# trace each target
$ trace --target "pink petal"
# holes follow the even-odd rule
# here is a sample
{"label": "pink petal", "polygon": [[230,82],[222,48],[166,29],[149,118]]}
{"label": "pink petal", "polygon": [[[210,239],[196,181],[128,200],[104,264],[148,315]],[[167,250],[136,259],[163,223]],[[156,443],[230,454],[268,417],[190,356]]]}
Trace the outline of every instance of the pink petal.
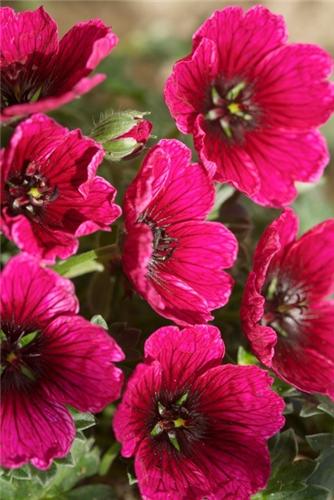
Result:
{"label": "pink petal", "polygon": [[147,431],[143,418],[149,415],[153,408],[154,402],[154,394],[159,392],[161,384],[161,368],[159,362],[153,362],[150,366],[142,364],[137,365],[127,385],[125,393],[121,402],[118,406],[113,419],[113,427],[117,440],[122,443],[122,456],[129,457],[135,453],[140,442],[145,438]]}
{"label": "pink petal", "polygon": [[270,12],[269,10],[262,6],[258,5],[250,9],[245,13],[241,7],[228,7],[222,10],[214,12],[212,16],[207,20],[203,24],[193,36],[193,48],[195,49],[203,38],[213,40],[216,44],[219,51],[220,61],[220,69],[224,74],[228,78],[238,75],[247,75],[247,70],[254,67],[268,54],[283,44],[286,40],[287,35],[283,16],[279,16]]}
{"label": "pink petal", "polygon": [[82,79],[88,75],[112,50],[118,44],[118,37],[100,19],[95,19],[88,21],[79,23],[69,30],[61,40],[59,46],[59,50],[51,81],[51,85],[48,91],[48,95],[59,95],[68,91]]}
{"label": "pink petal", "polygon": [[306,129],[312,127],[317,127],[327,121],[334,110],[334,85],[326,80],[333,70],[333,61],[330,55],[318,46],[309,44],[294,44],[283,47],[272,53],[259,64],[256,70],[258,76],[254,98],[265,111],[265,122],[268,126]]}
{"label": "pink petal", "polygon": [[213,319],[206,300],[197,293],[188,283],[177,277],[165,272],[159,271],[159,276],[154,282],[150,281],[155,292],[152,296],[147,298],[150,305],[157,313],[175,322],[179,325],[187,326],[196,324],[205,323]]}
{"label": "pink petal", "polygon": [[[212,207],[214,200],[214,188],[204,168],[198,164],[191,164],[191,151],[179,141],[173,140],[161,140],[145,159],[138,175],[127,191],[125,199],[125,214],[126,220],[137,219],[139,214],[147,208],[151,202],[150,213],[155,222],[165,225],[167,220],[172,219],[173,223],[191,219],[199,219],[205,217]],[[140,205],[134,204],[137,199]],[[193,202],[196,197],[197,203]]]}
{"label": "pink petal", "polygon": [[75,233],[76,237],[87,235],[99,230],[109,231],[111,230],[110,226],[121,214],[121,208],[113,202],[116,196],[116,190],[109,182],[98,176],[90,183],[89,194],[86,200],[81,200],[81,208],[79,204],[77,208],[85,219],[78,228]]}
{"label": "pink petal", "polygon": [[46,368],[44,386],[53,398],[59,402],[70,405],[81,411],[98,412],[119,397],[123,379],[123,375],[120,369],[116,368],[112,362],[124,360],[124,355],[116,343],[103,328],[97,326],[80,317],[72,317],[69,322],[68,317],[64,316],[55,319],[43,332],[44,344],[42,355]]}
{"label": "pink petal", "polygon": [[258,191],[260,184],[259,176],[256,165],[247,153],[242,146],[230,146],[223,139],[221,131],[209,130],[202,116],[199,116],[195,124],[194,140],[196,148],[199,152],[201,160],[211,175],[219,182],[229,182],[237,189],[245,193],[251,197]]}
{"label": "pink petal", "polygon": [[[16,13],[12,8],[6,7],[2,7],[0,12],[2,47],[2,58],[1,63],[4,68],[12,62],[19,61],[31,68],[33,65],[37,65],[39,71],[45,69],[45,65],[58,49],[57,29],[57,25],[44,9],[43,7],[39,7],[36,11],[28,11]],[[12,43],[14,38],[17,43]]]}
{"label": "pink petal", "polygon": [[206,416],[211,425],[205,448],[195,447],[193,461],[198,464],[209,479],[211,484],[216,484],[220,491],[229,490],[231,482],[234,487],[239,483],[242,491],[247,491],[249,495],[263,488],[269,479],[270,467],[270,460],[267,446],[265,440],[275,434],[284,424],[284,418],[282,414],[284,407],[284,401],[270,389],[272,380],[265,371],[253,366],[247,367],[226,365],[213,368],[202,375],[193,386],[193,390],[201,393],[201,400],[199,404],[199,411]]}
{"label": "pink petal", "polygon": [[23,392],[7,393],[2,395],[1,412],[1,465],[5,467],[14,468],[20,467],[29,461],[36,467],[40,469],[46,469],[50,466],[53,459],[63,457],[68,454],[75,435],[75,427],[69,412],[62,406],[55,402],[51,402],[42,390],[36,390],[27,394]]}
{"label": "pink petal", "polygon": [[[297,194],[293,181],[314,182],[320,178],[329,160],[329,155],[325,140],[318,131],[292,131],[280,129],[268,129],[248,134],[245,150],[256,167],[260,181],[260,187],[257,193],[250,195],[252,199],[261,205],[279,207],[291,203]],[[268,165],[272,166],[268,170]]]}
{"label": "pink petal", "polygon": [[[87,182],[92,180],[95,176],[97,168],[101,164],[104,154],[102,147],[93,140],[82,136],[81,132],[78,128],[77,130],[70,131],[48,159],[48,162],[43,165],[43,172],[48,178],[53,185],[57,186],[61,197],[63,197],[78,189],[81,194],[87,196],[90,186]],[[59,201],[59,197],[55,202]]]}
{"label": "pink petal", "polygon": [[216,44],[212,41],[208,39],[203,39],[191,56],[180,61],[174,65],[172,73],[166,83],[164,92],[166,103],[172,115],[176,120],[177,125],[180,131],[184,133],[191,133],[197,114],[206,112],[205,105],[206,107],[207,94],[218,72],[218,61]]}
{"label": "pink petal", "polygon": [[298,221],[297,217],[291,209],[287,209],[266,229],[258,243],[254,256],[253,271],[250,273],[246,282],[241,308],[241,318],[243,330],[251,344],[252,349],[264,365],[270,366],[277,340],[277,334],[271,327],[259,325],[264,313],[265,298],[261,294],[270,269],[276,267],[279,263],[286,250],[294,241],[298,230]]}
{"label": "pink petal", "polygon": [[1,278],[1,294],[2,316],[8,318],[15,318],[19,324],[29,323],[32,321],[42,325],[47,324],[53,319],[62,314],[74,313],[78,311],[79,305],[74,293],[74,287],[71,281],[61,277],[57,273],[39,266],[38,262],[27,254],[21,254],[9,260],[2,273]]}
{"label": "pink petal", "polygon": [[154,203],[150,209],[150,215],[158,224],[165,225],[166,221],[170,219],[173,224],[184,221],[204,218],[209,212],[213,205],[215,192],[213,184],[206,171],[200,164],[192,164],[187,161],[190,154],[190,150],[177,141],[167,140],[163,140],[158,143],[163,150],[167,152],[170,160],[169,173],[163,188],[156,195],[154,199]]}
{"label": "pink petal", "polygon": [[308,231],[296,242],[289,249],[281,263],[282,270],[288,272],[297,283],[306,289],[309,300],[316,302],[329,295],[334,292],[334,219],[330,219],[319,224]]}
{"label": "pink petal", "polygon": [[20,249],[32,255],[36,258],[50,264],[54,263],[57,257],[61,259],[65,259],[76,253],[78,246],[78,240],[75,239],[74,235],[66,233],[61,230],[57,230],[42,224],[31,222],[24,216],[19,216],[14,218],[8,217],[3,217],[9,229],[8,238],[13,240]]}
{"label": "pink petal", "polygon": [[301,325],[301,330],[298,337],[294,340],[284,339],[279,338],[272,362],[272,367],[279,377],[301,390],[305,392],[316,392],[327,395],[334,400],[334,345],[333,332],[334,310],[334,301],[318,305],[316,309],[310,309],[308,315]]}
{"label": "pink petal", "polygon": [[0,114],[0,120],[4,122],[12,120],[15,117],[20,117],[28,114],[46,112],[53,110],[75,99],[88,92],[93,88],[105,80],[105,75],[101,74],[96,74],[89,78],[82,78],[69,90],[57,96],[46,97],[42,97],[37,101],[23,104],[11,105],[4,109],[2,114]]}
{"label": "pink petal", "polygon": [[27,159],[38,162],[42,160],[46,161],[54,150],[61,144],[68,133],[68,129],[61,126],[45,115],[37,114],[20,123],[15,129],[14,133],[11,138],[9,146],[4,151],[2,166],[2,182],[6,181],[9,172],[20,172],[24,164]]}
{"label": "pink petal", "polygon": [[180,388],[188,386],[202,373],[210,368],[219,364],[224,355],[224,344],[221,338],[219,329],[213,326],[205,325],[196,325],[193,327],[180,330],[175,326],[167,327],[163,327],[154,332],[145,343],[145,358],[147,362],[154,360],[159,360],[163,371],[164,388],[171,391]]}
{"label": "pink petal", "polygon": [[237,242],[233,234],[220,223],[195,221],[174,225],[169,232],[170,236],[178,240],[178,244],[172,256],[166,265],[169,274],[177,277],[190,284],[195,291],[205,298],[210,309],[214,309],[225,305],[229,298],[233,283],[233,278],[222,270],[232,267],[236,259],[238,248]]}
{"label": "pink petal", "polygon": [[150,441],[147,439],[141,443],[135,458],[135,471],[139,481],[139,487],[142,497],[148,500],[165,500],[171,498],[180,498],[189,500],[194,499],[199,500],[203,497],[203,493],[210,491],[210,485],[207,478],[198,466],[194,465],[190,458],[184,457],[177,457],[169,454],[166,450],[162,450],[160,454],[154,455],[154,450],[152,449]]}

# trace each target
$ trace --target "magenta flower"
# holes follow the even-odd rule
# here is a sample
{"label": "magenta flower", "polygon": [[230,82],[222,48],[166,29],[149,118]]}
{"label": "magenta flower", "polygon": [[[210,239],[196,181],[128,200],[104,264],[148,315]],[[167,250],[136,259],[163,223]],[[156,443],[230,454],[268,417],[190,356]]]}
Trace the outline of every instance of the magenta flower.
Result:
{"label": "magenta flower", "polygon": [[1,466],[15,468],[30,461],[36,468],[47,469],[54,458],[64,457],[68,453],[75,434],[75,425],[65,405],[70,405],[80,411],[99,412],[108,404],[119,397],[123,378],[121,370],[112,364],[124,358],[122,351],[104,329],[92,324],[77,314],[78,304],[72,283],[52,271],[39,266],[37,261],[25,253],[9,260],[1,277],[1,451]]}
{"label": "magenta flower", "polygon": [[76,24],[59,42],[56,23],[41,7],[36,10],[17,13],[9,7],[0,8],[1,36],[1,121],[8,121],[14,118],[37,112],[47,112],[73,100],[77,97],[87,92],[104,80],[105,76],[101,74],[97,74],[90,78],[86,78],[100,61],[108,55],[118,42],[118,37],[101,20],[96,19]]}
{"label": "magenta flower", "polygon": [[165,100],[181,132],[193,134],[195,145],[201,160],[217,181],[230,183],[260,205],[280,206],[290,203],[296,196],[295,181],[313,182],[320,177],[328,161],[328,153],[325,141],[317,129],[322,124],[329,118],[334,109],[334,85],[326,80],[332,70],[332,59],[324,50],[312,44],[287,44],[285,23],[282,17],[274,14],[262,6],[255,6],[245,13],[240,7],[228,7],[215,13],[198,29],[193,38],[193,50],[190,55],[176,63],[165,87]]}
{"label": "magenta flower", "polygon": [[270,471],[270,461],[266,440],[277,432],[285,422],[282,416],[284,401],[270,389],[271,380],[265,371],[253,366],[220,365],[224,352],[224,345],[218,329],[212,326],[200,325],[180,330],[174,326],[160,328],[145,343],[145,363],[138,365],[129,382],[122,401],[115,414],[113,424],[117,439],[122,443],[122,455],[127,458],[135,454],[135,469],[141,494],[147,500],[159,500],[170,499],[194,500],[206,498],[223,500],[229,498],[245,500],[266,485]]}
{"label": "magenta flower", "polygon": [[262,363],[271,368],[279,377],[303,391],[323,393],[334,399],[334,339],[333,335],[334,301],[327,299],[334,291],[334,219],[328,220],[316,226],[296,240],[298,220],[293,211],[289,208],[267,228],[259,242],[254,257],[253,269],[248,278],[245,289],[241,314],[243,329],[249,340],[253,350]]}
{"label": "magenta flower", "polygon": [[125,237],[123,257],[123,268],[138,293],[143,296],[157,313],[182,325],[206,322],[212,319],[210,311],[226,304],[231,291],[233,280],[223,269],[231,267],[236,259],[237,249],[237,242],[234,236],[223,224],[204,220],[214,203],[214,187],[204,167],[198,164],[191,164],[191,151],[177,140],[161,140],[147,155],[137,176],[128,189],[125,196],[124,211],[126,233]]}
{"label": "magenta flower", "polygon": [[78,245],[78,237],[100,230],[110,230],[110,224],[121,214],[121,209],[113,203],[117,191],[107,181],[95,175],[97,169],[103,158],[103,151],[101,146],[91,139],[83,138],[79,130],[70,131],[43,115],[34,115],[17,127],[8,147],[1,151],[1,191],[2,195],[1,214],[1,229],[8,238],[14,241],[19,248],[48,261],[53,262],[57,256],[63,259],[76,252]]}

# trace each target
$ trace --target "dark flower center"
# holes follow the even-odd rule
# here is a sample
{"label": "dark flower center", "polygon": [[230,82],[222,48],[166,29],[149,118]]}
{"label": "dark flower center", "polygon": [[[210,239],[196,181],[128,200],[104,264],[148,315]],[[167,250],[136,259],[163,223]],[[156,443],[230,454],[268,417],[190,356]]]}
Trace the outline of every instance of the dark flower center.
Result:
{"label": "dark flower center", "polygon": [[252,100],[252,88],[246,81],[239,79],[228,81],[222,78],[214,83],[211,88],[205,117],[208,123],[212,126],[222,131],[224,140],[229,143],[241,143],[244,139],[245,133],[255,128],[258,124],[259,110]]}
{"label": "dark flower center", "polygon": [[195,395],[191,395],[188,390],[177,397],[173,397],[171,394],[163,393],[157,396],[154,409],[154,414],[149,423],[149,428],[151,437],[158,446],[167,445],[170,450],[174,449],[178,452],[189,453],[194,442],[202,440],[204,438],[207,428],[206,418],[196,410],[197,403],[197,399]]}
{"label": "dark flower center", "polygon": [[42,342],[40,330],[31,327],[27,328],[9,323],[3,322],[1,326],[0,334],[1,342],[1,363],[0,367],[1,377],[1,387],[4,392],[14,390],[26,390],[35,385],[41,373],[41,344]]}
{"label": "dark flower center", "polygon": [[298,333],[302,322],[305,319],[308,306],[307,297],[305,290],[302,286],[297,286],[291,282],[288,278],[274,276],[268,282],[265,287],[264,296],[266,297],[264,321],[265,324],[272,327],[280,336],[293,340]]}
{"label": "dark flower center", "polygon": [[151,276],[158,265],[165,262],[172,256],[174,251],[177,246],[177,239],[169,236],[166,228],[158,226],[148,215],[142,214],[138,220],[140,222],[144,223],[149,226],[152,232],[153,236],[153,250],[149,267],[148,272]]}
{"label": "dark flower center", "polygon": [[40,71],[37,65],[30,64],[26,61],[22,62],[17,61],[12,63],[8,66],[2,69],[1,76],[1,109],[6,107],[12,105],[34,101],[37,101],[42,92],[42,86],[40,74]]}
{"label": "dark flower center", "polygon": [[23,214],[30,218],[37,219],[40,217],[46,205],[55,200],[58,196],[58,190],[56,186],[50,186],[46,177],[39,172],[39,167],[33,162],[28,162],[27,166],[22,173],[17,174],[10,177],[5,184],[6,198],[6,204],[8,205],[10,214],[13,215]]}

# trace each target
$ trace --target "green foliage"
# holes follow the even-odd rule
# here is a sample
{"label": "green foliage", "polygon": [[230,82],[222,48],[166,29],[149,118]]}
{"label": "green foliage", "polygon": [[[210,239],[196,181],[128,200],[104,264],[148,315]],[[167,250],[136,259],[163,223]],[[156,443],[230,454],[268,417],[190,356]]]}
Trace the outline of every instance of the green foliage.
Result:
{"label": "green foliage", "polygon": [[52,499],[56,500],[72,498],[67,493],[80,481],[97,473],[98,471],[100,460],[98,448],[94,447],[94,439],[90,438],[88,439],[79,433],[72,446],[69,458],[61,460],[56,460],[50,469],[46,471],[41,471],[29,465],[6,472],[0,478],[0,487],[3,497],[7,500],[43,500]]}

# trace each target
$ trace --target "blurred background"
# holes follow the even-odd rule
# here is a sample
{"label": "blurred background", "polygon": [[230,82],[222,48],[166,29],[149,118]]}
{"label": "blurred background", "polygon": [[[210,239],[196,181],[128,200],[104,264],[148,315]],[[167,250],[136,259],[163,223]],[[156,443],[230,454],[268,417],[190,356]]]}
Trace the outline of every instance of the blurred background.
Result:
{"label": "blurred background", "polygon": [[[169,0],[159,1],[76,1],[14,1],[1,3],[17,10],[35,9],[42,4],[58,24],[61,36],[77,22],[99,17],[121,38],[119,44],[99,66],[98,71],[107,75],[106,80],[88,94],[50,114],[67,127],[81,127],[87,134],[101,113],[110,109],[119,110],[133,109],[152,112],[149,118],[153,123],[153,137],[150,146],[163,137],[181,138],[163,100],[163,86],[174,62],[189,53],[191,46],[191,36],[200,24],[215,10],[230,5],[240,5],[247,8],[258,2],[285,17],[291,41],[318,44],[334,54],[334,0],[282,0],[257,2]],[[89,318],[94,314],[102,314],[108,322],[110,330],[127,354],[127,360],[123,368],[128,375],[141,358],[143,342],[152,331],[166,322],[154,314],[144,301],[135,296],[127,296],[124,287],[120,297],[120,276],[107,266],[104,271],[83,276],[74,280],[80,300],[82,314]],[[264,227],[278,215],[280,211],[261,208],[242,197],[234,207],[216,207],[217,219],[229,225],[238,236],[241,250],[238,263],[233,272],[237,282],[229,305],[216,313],[216,324],[223,327],[223,336],[228,345],[228,359],[234,361],[239,344],[247,347],[240,333],[238,310],[244,279],[249,269],[252,251]],[[106,498],[132,500],[139,498],[135,485],[129,485],[133,472],[131,463],[119,457],[114,461],[118,451],[111,433],[110,422],[114,408],[112,404],[98,418],[98,425],[91,432],[105,460],[99,475],[93,473],[84,482],[91,484],[97,482],[112,485],[115,496]],[[332,159],[324,177],[315,185],[299,185],[299,196],[293,205],[301,219],[301,232],[327,218],[334,217],[334,163]],[[139,166],[141,158],[118,164],[105,162],[99,171],[119,189],[118,201],[121,205],[123,193]],[[111,233],[103,233],[82,238],[80,251],[112,243],[116,230]],[[334,158],[334,120],[322,127]],[[3,242],[3,260],[16,250],[7,242]],[[304,424],[293,422],[302,435],[310,430],[299,426],[310,425],[304,420]],[[324,432],[324,422],[320,421],[312,431]],[[182,140],[192,148],[192,138],[182,136]],[[221,198],[221,202],[232,193],[227,190]]]}

